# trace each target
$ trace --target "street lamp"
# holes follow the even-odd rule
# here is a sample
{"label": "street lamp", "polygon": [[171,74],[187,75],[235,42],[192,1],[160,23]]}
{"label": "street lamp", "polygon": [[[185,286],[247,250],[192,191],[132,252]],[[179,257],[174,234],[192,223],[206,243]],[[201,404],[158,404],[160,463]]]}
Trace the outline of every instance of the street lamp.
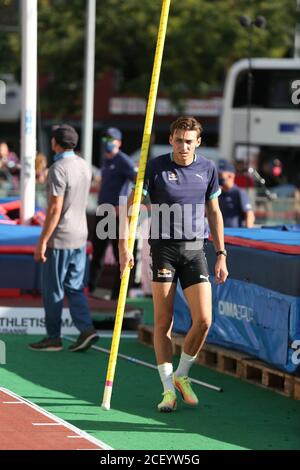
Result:
{"label": "street lamp", "polygon": [[247,107],[246,130],[247,159],[248,168],[250,165],[250,141],[251,119],[250,121],[251,113],[252,96],[253,88],[253,84],[252,61],[252,34],[255,27],[262,29],[266,27],[266,19],[262,16],[257,16],[255,20],[252,20],[250,17],[242,15],[239,19],[241,26],[245,28],[248,32],[249,45],[248,48],[248,61],[247,86]]}

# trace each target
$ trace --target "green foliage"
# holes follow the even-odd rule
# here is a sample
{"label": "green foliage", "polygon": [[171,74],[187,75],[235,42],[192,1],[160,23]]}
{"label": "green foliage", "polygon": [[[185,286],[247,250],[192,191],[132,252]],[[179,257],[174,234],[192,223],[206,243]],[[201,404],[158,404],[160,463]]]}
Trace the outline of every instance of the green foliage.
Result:
{"label": "green foliage", "polygon": [[83,77],[84,45],[85,25],[85,0],[73,0],[68,2],[64,0],[39,0],[39,14],[38,18],[39,38],[39,47],[38,51],[39,67],[39,77],[46,77],[46,84],[41,95],[41,103],[43,111],[54,110],[56,116],[67,114],[72,114],[81,108],[81,96]]}
{"label": "green foliage", "polygon": [[[220,88],[227,69],[234,61],[248,55],[249,47],[249,36],[246,30],[239,25],[239,15],[246,14],[254,18],[258,15],[266,16],[267,30],[253,29],[253,45],[252,56],[278,57],[291,56],[294,38],[296,0],[172,0],[160,84],[161,91],[178,103],[186,96],[200,97],[215,87]],[[97,5],[96,50],[96,77],[108,68],[115,69],[120,92],[146,97],[148,93],[152,68],[161,7],[161,0],[99,0]],[[86,0],[39,0],[39,75],[47,79],[46,87],[41,97],[43,111],[50,110],[56,114],[73,113],[81,109],[81,97],[83,76]],[[6,66],[12,70],[17,71],[19,67],[19,42],[16,34],[2,34],[0,29],[0,45],[1,49],[0,72]],[[0,14],[2,9],[14,0],[0,0]]]}
{"label": "green foliage", "polygon": [[18,29],[19,25],[18,0],[0,0],[0,73],[14,73],[19,79],[20,63],[19,59],[20,55],[20,45]]}

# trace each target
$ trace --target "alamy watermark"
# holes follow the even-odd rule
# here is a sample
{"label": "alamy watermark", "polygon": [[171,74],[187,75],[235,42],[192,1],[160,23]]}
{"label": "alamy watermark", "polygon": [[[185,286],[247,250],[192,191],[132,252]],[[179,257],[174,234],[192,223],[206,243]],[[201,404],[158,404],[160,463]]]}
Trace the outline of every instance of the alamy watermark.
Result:
{"label": "alamy watermark", "polygon": [[[205,221],[204,216],[205,208],[205,204],[175,204],[151,204],[151,219],[148,215],[148,209],[145,205],[141,204],[139,213],[147,215],[144,219],[146,223],[142,225],[142,229],[140,233],[141,238],[148,239],[150,234],[151,241],[160,239],[169,240],[190,240],[203,239],[205,234]],[[128,215],[127,201],[127,197],[121,196],[119,200],[118,212],[112,204],[102,204],[97,207],[96,214],[101,220],[97,223],[96,230],[97,237],[102,240],[107,239],[127,239],[128,235],[127,216],[138,216],[137,207],[131,206]]]}
{"label": "alamy watermark", "polygon": [[296,80],[294,81],[293,81],[291,86],[292,90],[294,90],[291,97],[292,103],[295,105],[299,105],[300,103],[300,80]]}
{"label": "alamy watermark", "polygon": [[6,83],[2,80],[0,80],[0,106],[1,104],[5,105],[6,103]]}
{"label": "alamy watermark", "polygon": [[0,341],[0,365],[5,365],[6,363],[6,345],[4,341]]}
{"label": "alamy watermark", "polygon": [[291,346],[291,348],[295,350],[292,355],[292,361],[294,365],[299,365],[300,363],[300,340],[294,340]]}

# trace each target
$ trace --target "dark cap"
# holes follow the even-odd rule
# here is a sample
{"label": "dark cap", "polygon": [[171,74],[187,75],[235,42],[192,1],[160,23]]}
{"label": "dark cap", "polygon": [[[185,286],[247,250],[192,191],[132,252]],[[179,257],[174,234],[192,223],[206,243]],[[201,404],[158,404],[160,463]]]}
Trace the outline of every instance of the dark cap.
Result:
{"label": "dark cap", "polygon": [[218,171],[221,172],[230,172],[235,174],[236,172],[235,166],[233,164],[226,160],[220,160],[218,164]]}
{"label": "dark cap", "polygon": [[54,137],[56,142],[63,148],[66,149],[73,149],[77,146],[79,138],[79,137],[75,129],[69,125],[63,124],[64,125],[55,126],[52,131],[52,137]]}
{"label": "dark cap", "polygon": [[116,140],[122,140],[122,132],[117,128],[115,128],[111,127],[106,130],[104,134],[105,136],[110,137]]}

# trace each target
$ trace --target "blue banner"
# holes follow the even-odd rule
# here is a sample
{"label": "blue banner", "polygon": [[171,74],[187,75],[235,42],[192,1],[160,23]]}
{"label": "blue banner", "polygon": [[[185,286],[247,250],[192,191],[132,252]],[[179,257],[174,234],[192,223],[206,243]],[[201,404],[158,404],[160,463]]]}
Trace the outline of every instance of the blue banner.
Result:
{"label": "blue banner", "polygon": [[[294,340],[300,340],[300,298],[281,294],[256,285],[241,281],[229,279],[221,286],[215,286],[213,276],[212,279],[213,305],[213,323],[206,341],[245,352],[289,372],[295,371],[299,366],[294,360],[295,355],[291,346]],[[175,302],[175,314],[173,330],[184,334],[189,330],[191,323],[190,313],[182,289],[178,285]]]}

